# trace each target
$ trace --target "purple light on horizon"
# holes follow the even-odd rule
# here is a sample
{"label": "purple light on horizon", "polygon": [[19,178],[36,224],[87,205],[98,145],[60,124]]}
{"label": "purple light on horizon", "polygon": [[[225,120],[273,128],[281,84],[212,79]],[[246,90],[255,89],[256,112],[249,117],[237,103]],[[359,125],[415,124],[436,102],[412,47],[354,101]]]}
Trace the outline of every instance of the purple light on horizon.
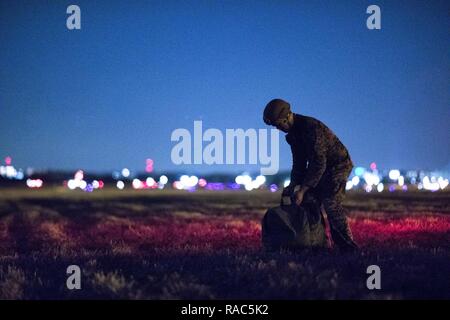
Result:
{"label": "purple light on horizon", "polygon": [[276,192],[278,190],[278,186],[275,184],[271,184],[269,190],[272,192]]}
{"label": "purple light on horizon", "polygon": [[227,188],[234,190],[240,189],[240,185],[236,183],[228,183],[227,186]]}
{"label": "purple light on horizon", "polygon": [[225,184],[221,183],[208,182],[206,186],[205,187],[206,189],[211,190],[222,190],[224,189],[224,185]]}
{"label": "purple light on horizon", "polygon": [[84,190],[86,192],[93,192],[94,188],[92,184],[87,184]]}

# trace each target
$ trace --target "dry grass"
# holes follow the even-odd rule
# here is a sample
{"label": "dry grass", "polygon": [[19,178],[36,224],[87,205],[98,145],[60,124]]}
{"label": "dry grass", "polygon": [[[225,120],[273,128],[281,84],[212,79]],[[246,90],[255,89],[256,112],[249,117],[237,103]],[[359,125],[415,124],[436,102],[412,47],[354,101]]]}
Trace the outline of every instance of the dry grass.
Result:
{"label": "dry grass", "polygon": [[[356,239],[362,247],[362,251],[354,254],[339,254],[333,251],[329,252],[265,253],[261,248],[260,221],[266,209],[276,205],[281,195],[267,192],[199,192],[195,193],[155,190],[144,192],[108,190],[92,193],[45,190],[6,190],[0,194],[0,299],[76,299],[80,298],[169,299],[335,299],[344,298],[355,299],[450,298],[450,197],[448,193],[350,194],[345,203],[350,210],[350,222]],[[78,264],[82,270],[82,290],[72,292],[66,288],[66,267],[72,264]],[[374,292],[366,288],[366,267],[372,264],[380,265],[382,272],[382,290]]]}

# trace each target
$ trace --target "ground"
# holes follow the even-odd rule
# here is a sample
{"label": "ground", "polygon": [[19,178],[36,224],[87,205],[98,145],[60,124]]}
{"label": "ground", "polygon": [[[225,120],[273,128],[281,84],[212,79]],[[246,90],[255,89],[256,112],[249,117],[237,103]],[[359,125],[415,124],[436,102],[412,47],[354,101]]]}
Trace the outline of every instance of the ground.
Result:
{"label": "ground", "polygon": [[[37,190],[2,190],[0,194],[0,299],[96,299],[100,298],[151,299],[387,299],[450,298],[450,193],[410,192],[383,193],[379,194],[350,193],[345,202],[354,236],[361,248],[359,253],[339,254],[333,250],[317,252],[290,252],[267,253],[261,247],[261,219],[267,208],[278,205],[280,194],[266,191],[193,192],[154,190],[105,190],[87,193],[56,188]],[[80,266],[82,273],[82,290],[68,290],[66,286],[66,267],[74,264]],[[366,285],[368,265],[378,265],[381,269],[381,290],[368,290]]]}

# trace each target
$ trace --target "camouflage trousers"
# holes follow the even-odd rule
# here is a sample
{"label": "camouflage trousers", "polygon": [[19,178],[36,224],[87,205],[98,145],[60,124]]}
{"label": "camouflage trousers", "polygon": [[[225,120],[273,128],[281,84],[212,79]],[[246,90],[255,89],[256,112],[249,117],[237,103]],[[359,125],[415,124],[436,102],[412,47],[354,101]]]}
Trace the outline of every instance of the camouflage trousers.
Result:
{"label": "camouflage trousers", "polygon": [[342,205],[345,195],[345,188],[348,176],[351,172],[353,165],[349,164],[347,165],[342,165],[339,167],[333,167],[325,171],[319,183],[315,188],[311,190],[316,198],[321,201],[327,216],[333,241],[340,249],[349,250],[359,248],[354,241],[347,219],[348,212]]}

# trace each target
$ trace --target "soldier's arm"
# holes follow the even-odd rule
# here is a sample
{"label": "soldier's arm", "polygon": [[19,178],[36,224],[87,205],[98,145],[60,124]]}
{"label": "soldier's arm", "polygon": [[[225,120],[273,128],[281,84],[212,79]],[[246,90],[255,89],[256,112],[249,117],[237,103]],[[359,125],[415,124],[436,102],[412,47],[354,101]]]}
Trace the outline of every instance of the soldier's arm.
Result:
{"label": "soldier's arm", "polygon": [[291,205],[291,197],[296,189],[295,187],[299,185],[303,178],[306,171],[306,167],[307,161],[306,157],[305,150],[299,149],[298,150],[287,134],[286,140],[291,147],[293,165],[292,166],[290,177],[290,182],[289,186],[285,187],[283,190],[281,198],[281,205]]}
{"label": "soldier's arm", "polygon": [[304,177],[306,172],[307,160],[306,155],[306,151],[301,148],[296,148],[292,145],[291,144],[287,137],[286,139],[291,146],[292,158],[293,163],[292,166],[290,177],[290,186],[292,186],[292,190],[296,185],[299,185],[302,181]]}
{"label": "soldier's arm", "polygon": [[301,184],[302,180],[304,179],[307,168],[307,161],[306,157],[305,152],[301,152],[301,150],[297,150],[292,152],[293,156],[293,163],[290,176],[290,185],[294,186]]}
{"label": "soldier's arm", "polygon": [[308,153],[307,157],[308,159],[308,167],[306,173],[305,178],[302,185],[305,189],[312,188],[316,187],[320,180],[326,168],[326,150],[325,137],[319,132],[318,128],[314,128],[309,142],[307,147]]}

